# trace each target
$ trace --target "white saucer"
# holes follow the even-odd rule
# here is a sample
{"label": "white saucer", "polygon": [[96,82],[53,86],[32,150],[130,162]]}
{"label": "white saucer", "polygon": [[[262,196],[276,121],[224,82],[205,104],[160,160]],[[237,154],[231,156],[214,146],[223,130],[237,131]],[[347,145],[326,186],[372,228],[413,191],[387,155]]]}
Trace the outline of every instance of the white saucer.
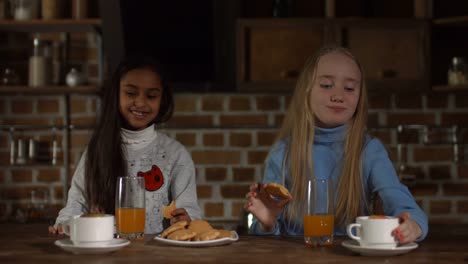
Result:
{"label": "white saucer", "polygon": [[342,242],[342,246],[352,251],[360,254],[364,256],[387,256],[400,255],[408,252],[418,247],[418,244],[413,242],[393,248],[384,249],[380,248],[365,247],[361,247],[357,241],[353,240],[347,240]]}
{"label": "white saucer", "polygon": [[74,245],[69,238],[59,240],[55,241],[55,245],[61,248],[66,251],[71,252],[75,254],[102,254],[112,252],[120,249],[130,244],[130,241],[122,239],[114,239],[104,244],[100,245]]}

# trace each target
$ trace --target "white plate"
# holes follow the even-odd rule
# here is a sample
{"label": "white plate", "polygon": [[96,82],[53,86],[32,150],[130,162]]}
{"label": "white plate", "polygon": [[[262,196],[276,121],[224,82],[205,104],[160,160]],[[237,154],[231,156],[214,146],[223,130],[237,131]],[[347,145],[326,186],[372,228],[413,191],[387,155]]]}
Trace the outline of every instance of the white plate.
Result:
{"label": "white plate", "polygon": [[55,241],[55,245],[61,248],[66,251],[71,252],[75,254],[102,254],[112,252],[120,249],[130,244],[130,241],[122,239],[114,239],[104,244],[96,246],[96,245],[91,246],[89,245],[74,245],[70,239],[66,238],[67,239],[63,239]]}
{"label": "white plate", "polygon": [[159,235],[154,237],[154,240],[167,245],[177,246],[188,247],[207,247],[224,245],[229,244],[238,240],[239,238],[238,234],[234,231],[230,231],[233,235],[233,237],[231,238],[222,238],[213,240],[203,241],[179,241],[162,238]]}
{"label": "white plate", "polygon": [[361,247],[357,241],[353,240],[347,240],[342,242],[342,246],[343,246],[354,252],[358,253],[365,256],[387,256],[400,255],[408,252],[418,247],[418,244],[413,242],[393,248],[386,249],[367,247]]}

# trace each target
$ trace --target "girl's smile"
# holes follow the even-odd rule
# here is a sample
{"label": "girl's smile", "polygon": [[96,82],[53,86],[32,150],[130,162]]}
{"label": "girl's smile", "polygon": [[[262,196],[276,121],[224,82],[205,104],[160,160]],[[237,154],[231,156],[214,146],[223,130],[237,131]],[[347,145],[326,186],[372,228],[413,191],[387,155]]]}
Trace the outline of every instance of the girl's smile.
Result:
{"label": "girl's smile", "polygon": [[152,124],[159,112],[161,101],[161,97],[163,90],[161,80],[159,75],[148,68],[139,68],[137,69],[131,70],[120,80],[120,112],[125,121],[125,128],[132,130],[140,130],[145,128]]}
{"label": "girl's smile", "polygon": [[137,111],[132,110],[134,111],[130,111],[135,115],[136,118],[142,119],[140,118],[145,118],[145,116],[149,113],[145,112]]}

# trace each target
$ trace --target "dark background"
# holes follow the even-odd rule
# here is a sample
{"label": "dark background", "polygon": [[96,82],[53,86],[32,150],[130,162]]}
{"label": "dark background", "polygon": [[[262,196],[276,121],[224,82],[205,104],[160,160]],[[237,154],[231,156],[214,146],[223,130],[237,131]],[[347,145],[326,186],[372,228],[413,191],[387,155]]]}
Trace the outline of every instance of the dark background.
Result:
{"label": "dark background", "polygon": [[[236,91],[236,22],[238,18],[270,18],[275,16],[301,18],[324,18],[324,0],[173,0],[169,1],[155,0],[101,0],[100,12],[103,18],[104,48],[107,54],[109,73],[124,54],[144,53],[153,56],[166,66],[168,76],[175,90],[208,92],[213,91]],[[453,54],[467,55],[468,33],[465,27],[442,27],[432,27],[430,49],[430,82],[434,84],[444,83],[446,79],[446,70]],[[336,0],[336,17],[402,18],[414,19],[413,0]],[[468,15],[468,0],[433,0],[433,19]]]}
{"label": "dark background", "polygon": [[121,0],[125,55],[143,53],[155,57],[166,67],[171,79],[183,82],[208,82],[214,78],[213,65],[214,61],[213,46],[213,19],[212,0],[183,1],[179,0],[163,1],[147,1]]}

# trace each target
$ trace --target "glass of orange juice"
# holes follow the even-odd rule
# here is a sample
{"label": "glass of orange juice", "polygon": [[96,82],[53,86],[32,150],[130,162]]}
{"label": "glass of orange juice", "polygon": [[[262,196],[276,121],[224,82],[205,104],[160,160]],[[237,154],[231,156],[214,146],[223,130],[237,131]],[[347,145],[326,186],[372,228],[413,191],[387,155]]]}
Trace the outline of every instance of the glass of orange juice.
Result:
{"label": "glass of orange juice", "polygon": [[334,220],[334,194],[332,182],[326,179],[309,179],[307,183],[307,197],[303,222],[304,228],[304,239],[306,244],[312,246],[331,246],[333,242]]}
{"label": "glass of orange juice", "polygon": [[118,237],[128,239],[136,239],[144,236],[145,222],[145,182],[143,177],[118,177],[116,191],[116,200],[115,213],[116,229]]}

